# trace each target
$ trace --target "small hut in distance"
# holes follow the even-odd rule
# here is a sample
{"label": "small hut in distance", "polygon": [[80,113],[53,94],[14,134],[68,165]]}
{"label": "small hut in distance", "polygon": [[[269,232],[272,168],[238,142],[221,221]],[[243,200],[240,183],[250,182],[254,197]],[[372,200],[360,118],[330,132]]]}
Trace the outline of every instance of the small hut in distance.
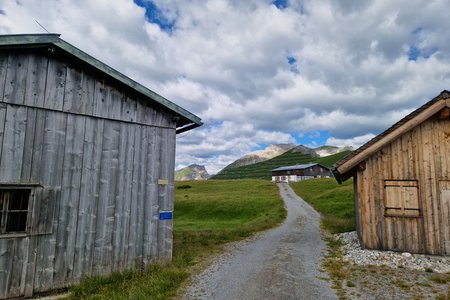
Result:
{"label": "small hut in distance", "polygon": [[450,255],[450,92],[445,91],[398,122],[388,129],[337,163],[332,170],[339,184],[351,177],[354,177],[356,218],[357,231],[362,247],[370,249],[376,249],[445,255]]}

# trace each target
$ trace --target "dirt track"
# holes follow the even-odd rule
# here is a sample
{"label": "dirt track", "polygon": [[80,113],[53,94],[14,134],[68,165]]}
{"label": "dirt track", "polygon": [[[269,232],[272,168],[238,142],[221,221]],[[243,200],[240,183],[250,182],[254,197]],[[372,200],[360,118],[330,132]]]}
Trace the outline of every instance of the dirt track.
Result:
{"label": "dirt track", "polygon": [[319,228],[320,218],[319,214],[293,192],[287,184],[279,184],[280,193],[284,200],[288,213],[286,221],[280,226],[246,241],[230,245],[227,252],[216,259],[213,264],[202,273],[195,277],[193,282],[182,299],[226,299],[230,300],[235,299],[336,299],[335,293],[328,281],[324,279],[327,275],[319,271],[319,265],[325,246],[320,234]]}

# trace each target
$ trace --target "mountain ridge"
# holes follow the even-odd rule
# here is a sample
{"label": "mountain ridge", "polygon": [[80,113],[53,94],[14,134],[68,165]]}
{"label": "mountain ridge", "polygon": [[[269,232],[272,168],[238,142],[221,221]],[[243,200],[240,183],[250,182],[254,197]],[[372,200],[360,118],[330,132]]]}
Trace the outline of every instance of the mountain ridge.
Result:
{"label": "mountain ridge", "polygon": [[254,164],[260,162],[267,160],[282,154],[289,150],[297,146],[294,144],[269,144],[266,148],[252,152],[241,157],[225,167],[226,168],[230,168],[237,167]]}
{"label": "mountain ridge", "polygon": [[323,146],[315,148],[310,148],[304,145],[284,144],[269,144],[266,148],[249,153],[236,160],[221,170],[216,174],[210,176],[206,170],[205,166],[194,164],[175,171],[175,181],[192,180],[223,179],[258,178],[270,179],[270,170],[282,166],[286,166],[300,164],[305,164],[315,162],[323,164],[325,166],[330,167],[339,160],[351,152],[350,147]]}
{"label": "mountain ridge", "polygon": [[252,165],[272,159],[285,153],[289,151],[293,153],[308,154],[313,158],[317,158],[324,157],[339,153],[345,151],[350,151],[354,150],[350,147],[322,146],[315,148],[311,148],[303,145],[287,144],[270,144],[264,149],[255,151],[245,155],[228,165],[218,172],[216,175],[220,174],[225,171],[230,169],[235,168]]}
{"label": "mountain ridge", "polygon": [[231,168],[225,168],[215,175],[211,176],[211,179],[271,179],[271,170],[283,166],[288,166],[300,164],[319,163],[329,168],[339,160],[350,153],[351,151],[346,150],[327,156],[319,157],[316,153],[313,157],[312,152],[306,153],[301,152],[302,147],[290,150],[280,155],[268,160],[249,165]]}

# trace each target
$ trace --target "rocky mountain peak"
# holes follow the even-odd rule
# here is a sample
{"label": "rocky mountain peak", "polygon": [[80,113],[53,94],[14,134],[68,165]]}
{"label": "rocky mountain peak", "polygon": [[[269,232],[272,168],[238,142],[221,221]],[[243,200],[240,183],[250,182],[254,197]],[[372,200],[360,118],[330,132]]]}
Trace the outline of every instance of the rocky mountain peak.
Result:
{"label": "rocky mountain peak", "polygon": [[254,164],[260,162],[265,161],[280,155],[291,149],[297,145],[291,144],[270,144],[264,149],[255,151],[248,154],[242,157],[231,164],[227,167],[236,167]]}
{"label": "rocky mountain peak", "polygon": [[207,171],[204,165],[193,164],[186,167],[175,171],[175,179],[176,181],[197,180],[205,180],[209,178],[210,176]]}

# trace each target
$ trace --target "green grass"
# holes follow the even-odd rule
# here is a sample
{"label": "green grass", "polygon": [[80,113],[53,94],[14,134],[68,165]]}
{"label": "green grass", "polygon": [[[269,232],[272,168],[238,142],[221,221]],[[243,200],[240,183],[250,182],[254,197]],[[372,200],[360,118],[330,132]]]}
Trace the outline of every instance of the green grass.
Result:
{"label": "green grass", "polygon": [[319,163],[327,167],[330,167],[339,160],[350,153],[350,151],[345,151],[332,155],[326,157],[316,158],[310,155],[297,152],[288,151],[269,160],[245,166],[235,167],[236,166],[227,167],[217,174],[212,177],[212,179],[271,179],[271,170],[281,166],[287,166],[299,164],[305,164],[313,162]]}
{"label": "green grass", "polygon": [[175,180],[180,180],[185,177],[191,174],[193,172],[190,169],[186,168],[187,169],[176,171],[175,174]]}
{"label": "green grass", "polygon": [[352,152],[353,151],[344,151],[331,155],[327,156],[318,158],[317,161],[319,163],[329,168],[331,168],[335,163],[343,158]]}
{"label": "green grass", "polygon": [[446,273],[442,274],[436,274],[430,275],[429,274],[428,279],[436,283],[442,284],[446,284],[450,283],[450,273]]}
{"label": "green grass", "polygon": [[340,185],[332,178],[326,179],[314,179],[291,183],[291,186],[297,194],[314,207],[322,216],[322,223],[323,227],[332,233],[337,233],[351,231],[355,230],[355,217],[353,193],[353,181],[349,180]]}
{"label": "green grass", "polygon": [[250,235],[255,232],[270,228],[284,220],[286,213],[276,185],[270,182],[262,180],[239,180],[227,181],[209,180],[189,183],[193,187],[189,189],[177,190],[175,200],[175,209],[174,216],[176,221],[174,225],[175,252],[177,256],[179,251],[197,253],[200,247],[219,245],[229,241],[233,241]]}
{"label": "green grass", "polygon": [[332,239],[333,238],[327,238],[328,251],[325,257],[322,261],[322,265],[328,273],[332,282],[332,286],[336,291],[338,299],[345,299],[345,290],[343,287],[342,282],[345,281],[349,282],[351,275],[344,267],[349,263],[342,260],[342,245],[341,241]]}
{"label": "green grass", "polygon": [[85,279],[82,283],[70,289],[71,293],[70,299],[172,299],[190,274],[199,270],[207,257],[212,253],[220,252],[226,242],[235,241],[248,236],[255,232],[273,227],[283,221],[286,215],[283,202],[279,195],[277,186],[269,181],[261,180],[218,181],[210,180],[208,181],[193,181],[176,183],[175,194],[174,225],[174,239],[173,260],[171,264],[165,265],[153,264],[142,272],[136,271],[129,271],[120,273],[107,277],[93,277]]}
{"label": "green grass", "polygon": [[71,299],[164,299],[168,299],[175,296],[177,287],[190,275],[183,268],[174,264],[170,266],[164,266],[157,264],[153,264],[147,268],[144,272],[130,271],[114,274],[108,277],[92,277],[85,280],[79,285],[71,288]]}

